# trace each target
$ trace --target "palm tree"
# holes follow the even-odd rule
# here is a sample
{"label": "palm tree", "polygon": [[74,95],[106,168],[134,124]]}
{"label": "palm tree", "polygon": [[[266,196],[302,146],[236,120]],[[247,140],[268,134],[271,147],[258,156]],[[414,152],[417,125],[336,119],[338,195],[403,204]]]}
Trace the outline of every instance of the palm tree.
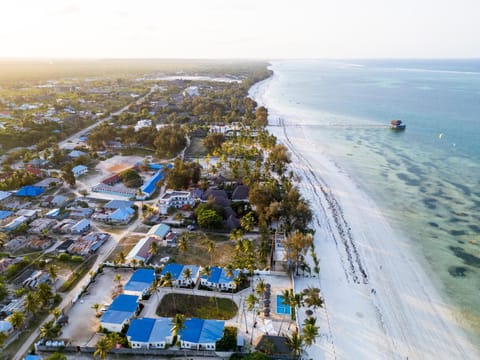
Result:
{"label": "palm tree", "polygon": [[[282,295],[283,300],[281,305],[288,305],[290,306],[292,299],[291,301],[293,294],[293,290],[291,289],[283,289],[281,297]],[[281,331],[285,317],[286,316],[282,316],[282,318],[280,326],[278,332],[278,336],[280,336]]]}
{"label": "palm tree", "polygon": [[230,232],[229,237],[230,240],[233,241],[237,241],[241,239],[243,235],[243,233],[241,229],[239,227],[238,229],[234,229]]}
{"label": "palm tree", "polygon": [[161,279],[156,276],[152,285],[151,289],[155,292],[157,296],[157,300],[159,301],[160,300],[158,292],[161,286],[162,286],[162,282]]}
{"label": "palm tree", "polygon": [[8,237],[4,232],[0,232],[0,249],[2,249],[5,245],[6,241],[7,243]]}
{"label": "palm tree", "polygon": [[2,331],[1,333],[0,331],[0,348],[3,347],[4,343],[9,337],[10,336],[6,334],[6,333]]}
{"label": "palm tree", "polygon": [[233,278],[232,283],[233,281],[232,292],[232,301],[233,299],[233,295],[235,288],[236,284],[234,276],[234,268],[232,264],[230,263],[226,265],[225,270],[225,275],[229,278]]}
{"label": "palm tree", "polygon": [[256,291],[257,295],[261,296],[265,293],[266,289],[266,284],[264,280],[265,279],[259,279],[261,280],[257,283],[255,291]]}
{"label": "palm tree", "polygon": [[8,319],[12,326],[15,330],[19,329],[23,324],[25,320],[25,316],[22,312],[16,311],[12,313]]}
{"label": "palm tree", "polygon": [[176,306],[176,302],[174,293],[173,289],[174,285],[174,281],[170,272],[168,272],[162,277],[161,281],[161,285],[164,287],[170,287],[171,289],[174,306],[175,312],[177,308]]}
{"label": "palm tree", "polygon": [[308,287],[308,288],[303,290],[302,294],[303,294],[305,304],[309,307],[313,307],[315,309],[318,307],[322,307],[324,302],[322,298],[320,296],[320,289],[312,287]]}
{"label": "palm tree", "polygon": [[187,235],[188,234],[183,233],[179,238],[177,244],[178,249],[183,253],[184,253],[188,250]]}
{"label": "palm tree", "polygon": [[53,321],[47,321],[40,329],[40,334],[43,339],[47,340],[51,340],[59,336],[59,327],[55,325]]}
{"label": "palm tree", "polygon": [[192,280],[192,272],[191,268],[186,267],[183,271],[183,276],[188,284],[190,285],[190,284]]}
{"label": "palm tree", "polygon": [[117,344],[121,343],[122,339],[122,338],[118,333],[114,332],[107,334],[107,337],[110,343],[111,348],[115,348]]}
{"label": "palm tree", "polygon": [[305,345],[310,346],[316,341],[316,336],[317,338],[318,334],[319,327],[315,325],[316,319],[316,318],[305,319],[307,320],[311,320],[309,322],[305,321],[304,323],[304,327],[302,328],[302,332]]}
{"label": "palm tree", "polygon": [[213,258],[215,251],[215,249],[216,245],[214,241],[210,239],[209,238],[206,244],[207,246],[207,251],[210,255],[210,264],[211,266],[213,262]]}
{"label": "palm tree", "polygon": [[[207,277],[207,282],[210,277],[212,273],[212,269],[211,267],[207,265],[201,270],[201,274]],[[216,295],[216,286],[214,285],[212,289],[215,303],[216,305],[217,315],[219,311],[218,303]]]}
{"label": "palm tree", "polygon": [[107,337],[104,337],[98,341],[96,345],[96,349],[93,355],[95,357],[99,356],[98,357],[102,360],[106,359],[108,351],[111,350],[111,343]]}
{"label": "palm tree", "polygon": [[176,340],[177,340],[178,334],[181,330],[185,329],[185,316],[182,314],[176,314],[174,318],[172,320],[172,326],[171,331],[173,335],[173,340],[172,345],[175,344]]}
{"label": "palm tree", "polygon": [[123,264],[126,262],[126,257],[124,253],[122,252],[124,251],[121,252],[117,255],[118,263]]}
{"label": "palm tree", "polygon": [[210,277],[212,272],[212,271],[211,267],[207,265],[208,266],[203,267],[201,271],[201,275],[203,275],[207,278],[207,282]]}
{"label": "palm tree", "polygon": [[24,305],[25,311],[29,314],[35,316],[39,307],[39,305],[36,293],[29,291],[26,296],[25,298]]}
{"label": "palm tree", "polygon": [[37,299],[39,300],[40,304],[44,306],[45,307],[47,306],[54,295],[53,296],[52,288],[46,283],[40,283],[37,288]]}
{"label": "palm tree", "polygon": [[296,318],[296,309],[303,306],[303,295],[302,293],[298,294],[293,293],[293,289],[291,289],[290,306],[291,308],[292,320],[295,320]]}
{"label": "palm tree", "polygon": [[148,252],[151,256],[155,256],[158,255],[159,249],[158,244],[154,241],[153,240],[150,244],[148,251]]}
{"label": "palm tree", "polygon": [[56,288],[55,284],[58,277],[58,275],[57,266],[54,264],[49,264],[49,265],[47,268],[47,272],[48,274],[51,278],[53,283],[53,287],[56,294]]}
{"label": "palm tree", "polygon": [[59,318],[61,314],[61,310],[57,307],[57,308],[52,309],[50,313],[53,315],[55,320]]}
{"label": "palm tree", "polygon": [[100,316],[99,315],[100,304],[96,303],[92,305],[92,307],[95,311],[96,317]]}
{"label": "palm tree", "polygon": [[114,280],[117,284],[117,287],[120,287],[121,285],[121,276],[120,274],[116,274],[114,278]]}
{"label": "palm tree", "polygon": [[245,301],[246,301],[247,306],[247,310],[252,311],[253,316],[252,331],[250,342],[251,344],[253,343],[253,339],[254,331],[256,324],[256,313],[255,304],[256,306],[258,300],[253,293],[248,295]]}
{"label": "palm tree", "polygon": [[302,351],[303,345],[303,337],[297,333],[295,331],[291,336],[287,337],[286,342],[287,345],[290,349],[293,356],[299,357]]}
{"label": "palm tree", "polygon": [[133,267],[133,269],[135,269],[138,263],[138,260],[134,258],[131,260],[131,263]]}

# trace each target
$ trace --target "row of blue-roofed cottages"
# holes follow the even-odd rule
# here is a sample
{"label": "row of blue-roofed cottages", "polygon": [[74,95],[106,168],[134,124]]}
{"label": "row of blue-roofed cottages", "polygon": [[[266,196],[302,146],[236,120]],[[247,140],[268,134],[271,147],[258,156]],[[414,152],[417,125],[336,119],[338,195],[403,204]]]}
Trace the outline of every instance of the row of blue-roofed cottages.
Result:
{"label": "row of blue-roofed cottages", "polygon": [[[134,319],[131,323],[126,335],[129,342],[132,348],[165,348],[167,344],[171,344],[173,340],[173,336],[172,329],[173,325],[170,318],[144,318],[140,319]],[[203,350],[216,350],[216,342],[223,338],[224,322],[215,320],[206,320],[195,318],[185,320],[184,328],[179,331],[177,342],[180,341],[180,348]]]}

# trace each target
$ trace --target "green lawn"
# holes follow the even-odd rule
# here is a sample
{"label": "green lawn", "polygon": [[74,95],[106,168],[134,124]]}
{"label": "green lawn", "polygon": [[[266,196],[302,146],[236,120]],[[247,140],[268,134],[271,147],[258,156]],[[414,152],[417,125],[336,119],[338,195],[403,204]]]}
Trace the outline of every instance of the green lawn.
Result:
{"label": "green lawn", "polygon": [[227,320],[232,318],[238,313],[238,307],[231,299],[225,298],[214,298],[212,292],[212,297],[201,296],[181,294],[168,294],[164,296],[156,311],[157,315],[164,317],[173,317],[178,313],[184,314],[187,318],[192,317],[196,317],[204,319],[210,319]]}

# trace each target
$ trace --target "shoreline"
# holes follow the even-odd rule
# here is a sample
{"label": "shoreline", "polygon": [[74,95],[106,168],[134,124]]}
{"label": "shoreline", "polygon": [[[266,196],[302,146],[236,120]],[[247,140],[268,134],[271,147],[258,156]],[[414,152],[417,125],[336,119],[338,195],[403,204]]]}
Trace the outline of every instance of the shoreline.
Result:
{"label": "shoreline", "polygon": [[[299,185],[303,194],[310,202],[314,213],[315,243],[320,262],[321,271],[319,279],[326,306],[317,314],[322,332],[319,341],[306,351],[312,358],[393,358],[404,359],[455,358],[470,359],[478,358],[478,351],[468,338],[465,330],[461,328],[453,310],[439,293],[418,261],[410,244],[396,233],[371,199],[361,191],[352,179],[322,154],[322,150],[310,144],[303,133],[304,129],[297,125],[286,128],[281,120],[280,127],[269,127],[269,131],[288,147],[292,155],[292,169],[302,180]],[[250,89],[249,94],[260,104],[267,106],[260,91],[274,76],[257,84]],[[312,279],[297,279],[296,284],[300,289],[312,283]],[[269,109],[272,118],[280,118]]]}

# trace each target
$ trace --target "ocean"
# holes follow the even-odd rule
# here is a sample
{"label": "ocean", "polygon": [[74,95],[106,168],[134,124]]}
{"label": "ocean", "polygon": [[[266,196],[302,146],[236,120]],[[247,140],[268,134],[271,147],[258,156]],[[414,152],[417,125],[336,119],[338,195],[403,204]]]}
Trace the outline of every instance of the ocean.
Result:
{"label": "ocean", "polygon": [[[437,287],[451,302],[455,310],[470,327],[474,337],[480,335],[480,60],[306,60],[304,61],[272,61],[273,77],[261,84],[262,98],[270,112],[273,126],[280,117],[290,126],[301,124],[308,139],[319,145],[327,156],[352,177],[356,182],[378,205],[394,228],[410,240],[419,260]],[[406,130],[401,133],[388,129],[391,119],[401,119],[406,125]]]}

